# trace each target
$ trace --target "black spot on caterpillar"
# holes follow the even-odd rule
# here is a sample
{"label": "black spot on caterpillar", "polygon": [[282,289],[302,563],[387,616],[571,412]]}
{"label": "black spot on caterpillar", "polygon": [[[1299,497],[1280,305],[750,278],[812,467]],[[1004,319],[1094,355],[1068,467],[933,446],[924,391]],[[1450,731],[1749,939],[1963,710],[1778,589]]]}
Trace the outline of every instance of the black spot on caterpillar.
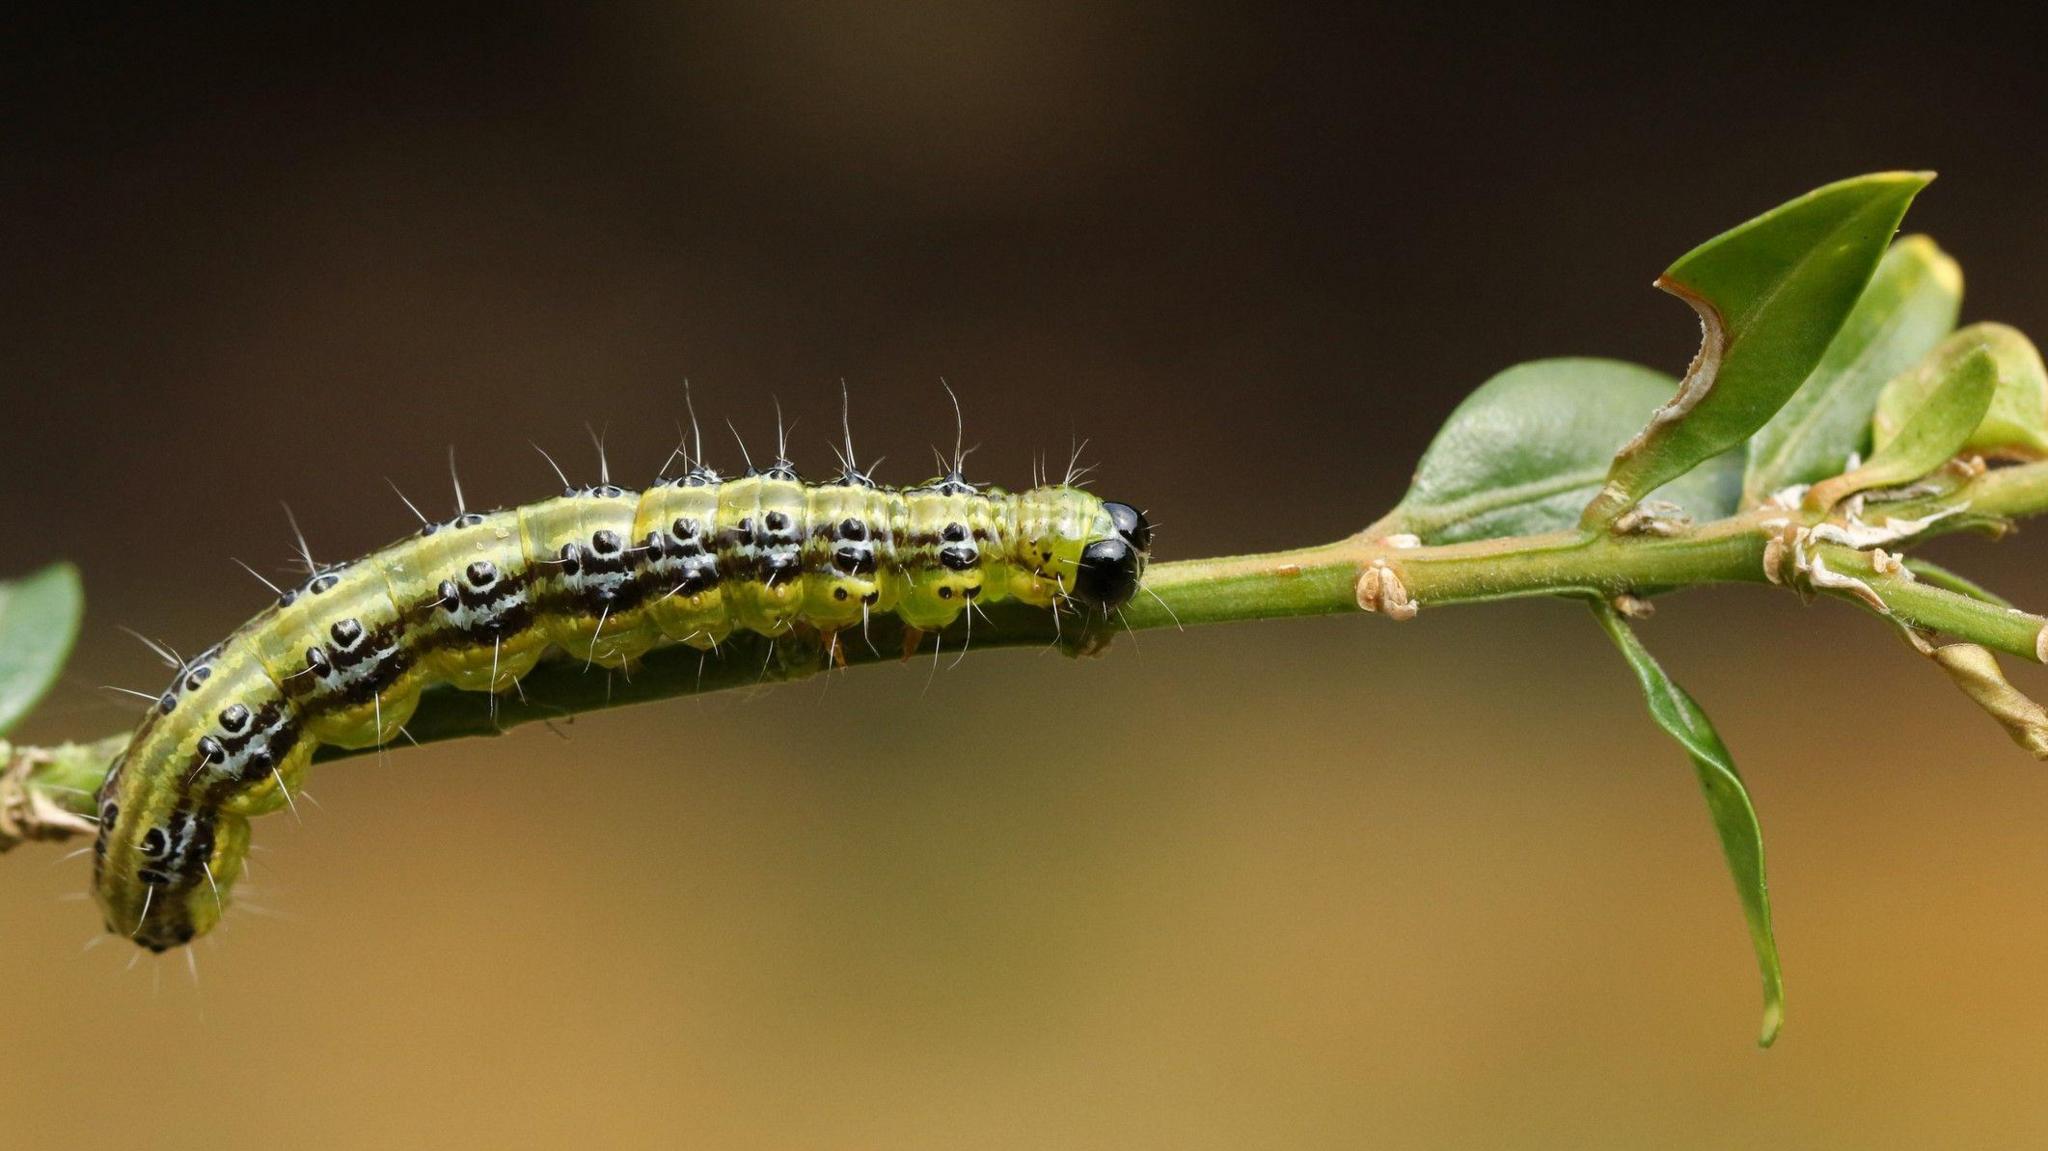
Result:
{"label": "black spot on caterpillar", "polygon": [[879,486],[846,456],[836,480],[807,484],[780,452],[770,468],[727,479],[699,463],[638,493],[603,482],[528,505],[423,524],[416,534],[347,564],[309,567],[308,578],[222,642],[186,663],[139,727],[102,787],[93,886],[108,929],[157,952],[187,943],[216,926],[241,872],[249,841],[249,818],[288,805],[319,745],[365,748],[393,740],[430,685],[493,693],[510,690],[552,649],[606,668],[625,668],[653,649],[680,644],[709,651],[738,630],[776,638],[802,626],[829,637],[888,612],[916,630],[943,629],[978,600],[1113,613],[1135,594],[1148,557],[1151,529],[1139,511],[1063,483],[1013,493],[965,482],[957,459],[940,478],[906,489]]}

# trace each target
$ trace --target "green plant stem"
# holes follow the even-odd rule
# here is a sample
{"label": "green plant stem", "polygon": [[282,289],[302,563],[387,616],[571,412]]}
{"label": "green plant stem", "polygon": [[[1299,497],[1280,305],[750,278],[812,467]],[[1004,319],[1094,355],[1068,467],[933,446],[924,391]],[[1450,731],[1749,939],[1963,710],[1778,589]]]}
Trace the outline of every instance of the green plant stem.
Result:
{"label": "green plant stem", "polygon": [[[995,606],[972,630],[971,648],[1039,647],[1086,654],[1113,638],[1116,632],[1360,611],[1359,580],[1365,570],[1383,564],[1421,610],[1519,597],[1650,595],[1710,583],[1766,584],[1765,545],[1780,530],[1771,521],[1820,522],[1821,514],[1765,508],[1666,536],[1562,533],[1427,547],[1362,534],[1328,545],[1266,554],[1157,563],[1150,570],[1142,593],[1114,619],[1087,621],[1012,604]],[[578,713],[675,697],[793,680],[819,674],[835,664],[818,636],[744,636],[710,657],[680,646],[651,653],[628,677],[564,658],[542,664],[521,683],[521,694],[495,699],[442,687],[428,691],[404,732],[415,743],[496,734],[536,721],[568,721]],[[2043,619],[1876,568],[1869,553],[1824,544],[1814,549],[1833,571],[1861,580],[1896,621],[2030,659],[2043,659]],[[1959,510],[1892,548],[1947,532],[2000,526],[2012,519],[2048,511],[2048,462],[1991,470],[1944,496],[1873,506],[1900,520]],[[92,796],[117,737],[40,760],[26,776],[29,789],[59,808],[90,815]],[[893,620],[878,620],[868,636],[840,635],[838,664],[849,667],[904,659],[906,635]],[[968,629],[959,623],[915,658],[948,660],[971,645]],[[1862,602],[1853,591],[1801,588]],[[324,760],[366,753],[329,748]]]}

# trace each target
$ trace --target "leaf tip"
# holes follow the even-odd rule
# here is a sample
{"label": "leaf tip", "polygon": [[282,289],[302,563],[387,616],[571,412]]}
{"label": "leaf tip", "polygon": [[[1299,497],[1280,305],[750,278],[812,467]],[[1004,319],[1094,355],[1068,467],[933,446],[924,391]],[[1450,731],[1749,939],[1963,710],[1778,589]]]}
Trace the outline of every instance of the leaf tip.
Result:
{"label": "leaf tip", "polygon": [[1818,197],[1834,192],[1860,191],[1868,197],[1867,203],[1889,205],[1894,209],[1893,218],[1894,227],[1920,192],[1933,182],[1937,174],[1931,170],[1897,170],[1869,174],[1844,180],[1817,190],[1814,195]]}
{"label": "leaf tip", "polygon": [[1778,1037],[1783,1025],[1784,1009],[1782,998],[1775,996],[1767,1001],[1763,1014],[1758,1042],[1758,1047],[1766,1049],[1772,1047]]}
{"label": "leaf tip", "polygon": [[1852,184],[1874,185],[1879,184],[1889,184],[1896,185],[1910,194],[1915,193],[1932,183],[1938,176],[1937,172],[1929,169],[1911,170],[1900,169],[1873,173],[1841,181],[1837,186]]}
{"label": "leaf tip", "polygon": [[1945,294],[1959,297],[1963,292],[1964,278],[1960,264],[1926,234],[1916,233],[1899,237],[1892,246],[1903,257],[1925,268],[1939,291]]}

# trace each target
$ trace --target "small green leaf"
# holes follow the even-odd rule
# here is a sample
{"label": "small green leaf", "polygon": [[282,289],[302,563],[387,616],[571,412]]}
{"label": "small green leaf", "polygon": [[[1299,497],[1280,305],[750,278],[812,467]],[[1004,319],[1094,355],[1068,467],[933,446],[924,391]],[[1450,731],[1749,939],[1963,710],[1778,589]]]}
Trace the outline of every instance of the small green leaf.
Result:
{"label": "small green leaf", "polygon": [[1789,400],[1751,439],[1742,500],[1747,505],[1758,505],[1779,490],[1840,474],[1866,445],[1879,393],[1887,383],[1931,351],[1955,326],[1963,285],[1960,266],[1925,236],[1909,236],[1894,242],[1818,365]]}
{"label": "small green leaf", "polygon": [[1917,395],[1918,405],[1865,465],[1812,486],[1804,503],[1813,510],[1825,510],[1856,492],[1905,484],[1932,472],[1960,452],[1983,420],[2000,381],[1999,364],[1982,345],[1966,348],[1960,356],[1943,355],[1939,349],[1934,357],[1934,387]]}
{"label": "small green leaf", "polygon": [[1656,283],[1696,308],[1702,323],[1703,343],[1678,393],[1615,458],[1606,483],[1581,517],[1586,529],[1604,529],[1653,490],[1743,442],[1771,419],[1815,369],[1872,275],[1910,201],[1932,177],[1929,173],[1878,173],[1829,185],[1774,209],[1703,244],[1674,263]]}
{"label": "small green leaf", "polygon": [[55,681],[75,640],[83,610],[83,592],[76,568],[61,562],[20,580],[0,583],[0,735],[4,735],[30,711]]}
{"label": "small green leaf", "polygon": [[[1433,544],[1570,529],[1604,477],[1615,449],[1676,392],[1676,380],[1652,369],[1617,361],[1592,358],[1560,358],[1521,364],[1499,373],[1466,398],[1447,420],[1419,462],[1413,483],[1396,510],[1373,529],[1379,534],[1410,532]],[[1655,494],[1702,521],[1723,518],[1735,509],[1741,469],[1740,452],[1700,467]]]}
{"label": "small green leaf", "polygon": [[1774,1041],[1783,1022],[1783,981],[1768,897],[1762,835],[1754,806],[1727,749],[1696,702],[1664,672],[1619,614],[1607,603],[1594,604],[1595,615],[1637,675],[1654,721],[1681,744],[1693,762],[1745,912],[1762,980],[1764,1008],[1759,1044],[1768,1048]]}
{"label": "small green leaf", "polygon": [[1873,421],[1873,439],[1880,452],[1903,433],[1913,413],[1922,408],[1925,398],[1939,387],[1954,363],[1978,347],[1987,351],[1997,363],[1997,385],[1983,419],[1958,450],[2015,459],[2048,458],[2048,373],[2036,348],[2022,332],[2001,323],[1979,323],[1955,332],[1919,363],[1887,384],[1879,399]]}

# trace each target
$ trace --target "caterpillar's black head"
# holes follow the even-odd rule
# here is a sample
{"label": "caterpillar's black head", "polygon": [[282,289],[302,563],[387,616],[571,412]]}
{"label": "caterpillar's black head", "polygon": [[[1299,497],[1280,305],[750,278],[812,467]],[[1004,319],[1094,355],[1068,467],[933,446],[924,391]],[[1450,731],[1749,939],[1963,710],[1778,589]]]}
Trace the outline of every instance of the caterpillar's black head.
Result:
{"label": "caterpillar's black head", "polygon": [[1110,502],[1103,505],[1115,533],[1090,541],[1082,551],[1072,590],[1073,598],[1107,615],[1121,607],[1136,595],[1149,553],[1152,527],[1141,512],[1127,504]]}

